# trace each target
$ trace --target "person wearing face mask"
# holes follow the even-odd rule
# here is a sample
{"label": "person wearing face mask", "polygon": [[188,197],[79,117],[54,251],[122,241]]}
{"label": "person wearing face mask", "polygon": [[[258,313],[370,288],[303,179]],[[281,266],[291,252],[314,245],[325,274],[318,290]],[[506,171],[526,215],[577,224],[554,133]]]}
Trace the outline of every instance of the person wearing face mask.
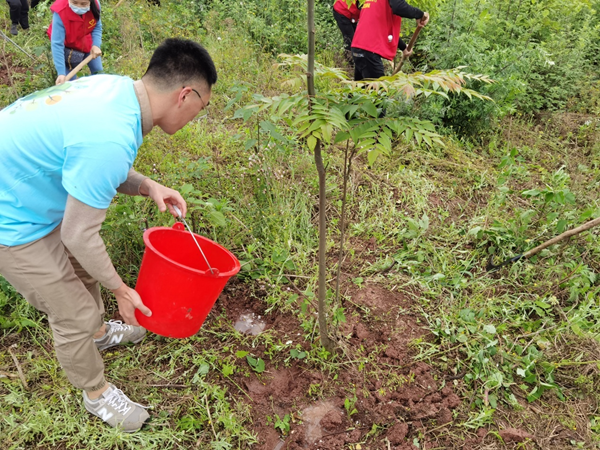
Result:
{"label": "person wearing face mask", "polygon": [[56,86],[64,83],[67,74],[90,54],[94,57],[88,65],[92,74],[102,72],[101,52],[102,34],[102,23],[100,17],[100,5],[98,0],[56,0],[50,8],[53,12],[53,20],[48,30],[48,34],[51,40],[51,45],[53,60],[58,76],[56,80]]}
{"label": "person wearing face mask", "polygon": [[23,30],[27,30],[29,27],[29,18],[28,20],[29,5],[28,0],[6,0],[10,8],[10,17],[12,24],[11,23],[10,33],[15,36],[18,35],[18,27],[20,24]]}

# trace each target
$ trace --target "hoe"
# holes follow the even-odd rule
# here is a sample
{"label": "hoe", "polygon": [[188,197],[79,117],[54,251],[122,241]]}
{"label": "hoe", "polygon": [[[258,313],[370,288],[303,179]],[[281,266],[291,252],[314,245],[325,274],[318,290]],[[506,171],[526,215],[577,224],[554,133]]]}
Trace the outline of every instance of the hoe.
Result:
{"label": "hoe", "polygon": [[490,258],[486,267],[486,271],[494,271],[504,266],[512,263],[524,258],[528,258],[538,253],[544,249],[565,239],[597,226],[600,222],[600,217],[599,217],[573,229],[567,231],[526,252],[513,257],[497,265],[493,265],[493,254]]}

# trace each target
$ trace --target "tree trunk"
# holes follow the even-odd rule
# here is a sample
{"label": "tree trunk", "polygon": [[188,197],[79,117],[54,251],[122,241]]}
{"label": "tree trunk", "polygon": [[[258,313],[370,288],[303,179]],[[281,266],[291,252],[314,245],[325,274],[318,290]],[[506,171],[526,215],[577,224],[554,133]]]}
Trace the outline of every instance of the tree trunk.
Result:
{"label": "tree trunk", "polygon": [[314,68],[315,46],[315,38],[314,15],[314,0],[308,0],[308,62],[307,85],[308,94],[311,98],[315,96],[314,79]]}
{"label": "tree trunk", "polygon": [[347,191],[347,187],[351,171],[352,162],[357,150],[355,145],[349,155],[348,152],[349,142],[347,144],[344,155],[343,183],[342,196],[342,202],[340,222],[340,247],[339,251],[337,272],[336,279],[336,293],[335,297],[336,305],[339,300],[340,283],[341,273],[341,267],[344,257],[345,234],[346,226],[346,213]]}
{"label": "tree trunk", "polygon": [[319,178],[319,266],[318,301],[318,315],[321,343],[326,350],[332,353],[334,346],[333,341],[329,338],[326,311],[326,303],[325,303],[327,287],[326,282],[326,185],[325,168],[323,162],[321,151],[321,141],[318,139],[314,151],[315,162]]}
{"label": "tree trunk", "polygon": [[[319,264],[318,309],[318,318],[321,343],[326,350],[332,353],[334,348],[333,342],[329,337],[327,324],[326,305],[325,301],[327,288],[326,283],[326,184],[325,171],[321,151],[321,140],[317,140],[314,150],[314,156],[319,178]],[[308,0],[308,62],[307,85],[308,94],[311,99],[311,103],[315,95],[314,76],[315,40],[314,15],[314,0]]]}

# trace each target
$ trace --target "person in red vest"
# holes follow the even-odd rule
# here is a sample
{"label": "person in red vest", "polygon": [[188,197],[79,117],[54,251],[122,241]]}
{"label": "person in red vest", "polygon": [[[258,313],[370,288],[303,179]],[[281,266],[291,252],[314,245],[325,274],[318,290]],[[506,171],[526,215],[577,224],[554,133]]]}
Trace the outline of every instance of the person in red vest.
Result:
{"label": "person in red vest", "polygon": [[64,83],[67,74],[90,54],[94,57],[88,65],[92,74],[102,72],[101,52],[102,34],[102,23],[100,19],[100,5],[98,0],[56,0],[50,8],[53,13],[52,23],[48,29],[48,34],[51,40],[51,45],[53,60],[58,76],[56,80],[56,86]]}
{"label": "person in red vest", "polygon": [[349,58],[350,62],[352,62],[351,49],[351,45],[358,22],[360,14],[360,10],[356,4],[356,0],[351,0],[352,2],[349,7],[347,0],[337,0],[333,6],[333,16],[336,21],[342,35],[345,49]]}
{"label": "person in red vest", "polygon": [[375,79],[384,76],[384,68],[381,58],[393,60],[399,48],[403,52],[405,57],[411,55],[406,49],[406,44],[400,39],[401,17],[417,19],[423,27],[429,22],[429,14],[408,4],[405,0],[365,0],[360,13],[360,21],[358,25],[351,45],[355,66],[355,82],[366,78]]}

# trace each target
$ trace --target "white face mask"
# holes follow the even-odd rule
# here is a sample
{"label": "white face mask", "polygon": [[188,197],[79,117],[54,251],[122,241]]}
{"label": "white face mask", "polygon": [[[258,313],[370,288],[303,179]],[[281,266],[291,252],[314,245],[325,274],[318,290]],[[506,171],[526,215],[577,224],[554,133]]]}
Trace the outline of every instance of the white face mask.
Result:
{"label": "white face mask", "polygon": [[86,13],[90,10],[90,7],[81,7],[75,6],[70,3],[69,4],[69,5],[71,9],[75,14],[82,15]]}

